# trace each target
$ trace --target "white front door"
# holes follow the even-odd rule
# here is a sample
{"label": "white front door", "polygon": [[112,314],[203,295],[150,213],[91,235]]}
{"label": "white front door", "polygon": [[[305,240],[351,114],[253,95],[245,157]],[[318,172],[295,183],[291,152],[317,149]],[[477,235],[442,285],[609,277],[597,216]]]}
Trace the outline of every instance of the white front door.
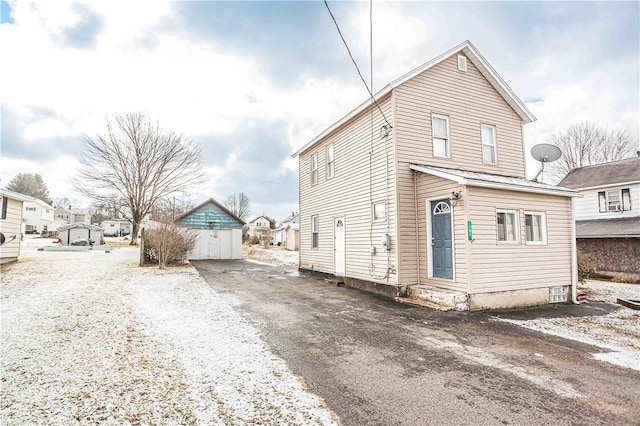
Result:
{"label": "white front door", "polygon": [[345,222],[344,217],[338,217],[334,219],[334,275],[343,276],[345,275]]}

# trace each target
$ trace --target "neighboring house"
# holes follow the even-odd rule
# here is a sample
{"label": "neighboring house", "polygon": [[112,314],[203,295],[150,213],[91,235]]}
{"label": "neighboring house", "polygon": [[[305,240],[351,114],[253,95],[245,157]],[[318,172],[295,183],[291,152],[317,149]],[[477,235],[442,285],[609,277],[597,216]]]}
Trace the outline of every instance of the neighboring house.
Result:
{"label": "neighboring house", "polygon": [[4,189],[0,189],[0,264],[4,264],[16,261],[20,254],[20,246],[22,227],[23,203],[28,201],[31,197]]}
{"label": "neighboring house", "polygon": [[217,259],[242,259],[242,228],[245,222],[221,204],[212,198],[211,198],[176,219],[176,223],[182,227],[188,228],[197,235],[195,247],[188,256],[188,260]]}
{"label": "neighboring house", "polygon": [[28,200],[23,203],[23,233],[26,234],[41,234],[40,233],[53,230],[55,209],[47,203],[39,199],[30,196],[26,196]]}
{"label": "neighboring house", "polygon": [[132,231],[132,224],[127,220],[121,219],[116,220],[106,220],[102,221],[101,225],[104,230],[104,235],[108,237],[120,237],[130,235]]}
{"label": "neighboring house", "polygon": [[60,243],[64,246],[71,245],[72,242],[79,239],[86,239],[94,241],[94,245],[99,245],[104,244],[103,234],[103,230],[101,227],[84,223],[73,223],[71,224],[65,225],[58,228]]}
{"label": "neighboring house", "polygon": [[602,164],[577,168],[568,173],[559,185],[574,189],[585,196],[575,201],[576,239],[578,251],[588,256],[591,263],[604,275],[629,274],[636,279],[640,279],[640,151],[637,156],[633,158]]}
{"label": "neighboring house", "polygon": [[298,239],[299,241],[299,214],[292,212],[290,216],[282,220],[281,224],[273,232],[273,245],[286,247],[290,250],[297,250],[299,244],[295,244]]}
{"label": "neighboring house", "polygon": [[70,205],[69,208],[61,207],[57,207],[55,210],[55,219],[57,223],[64,223],[68,224],[75,223],[83,223],[90,224],[91,215],[88,209],[74,208],[73,209]]}
{"label": "neighboring house", "polygon": [[444,294],[448,299],[447,305],[459,309],[498,308],[541,304],[567,300],[569,288],[575,301],[575,243],[572,237],[572,197],[579,196],[575,191],[530,181],[525,178],[523,125],[535,120],[534,116],[471,43],[467,41],[392,82],[374,95],[375,104],[367,100],[293,154],[299,157],[300,227],[300,269],[338,277],[347,284],[386,294],[433,300]]}
{"label": "neighboring house", "polygon": [[264,215],[259,216],[248,222],[248,230],[247,232],[250,237],[256,237],[260,238],[262,236],[261,233],[272,229],[272,220],[268,217]]}

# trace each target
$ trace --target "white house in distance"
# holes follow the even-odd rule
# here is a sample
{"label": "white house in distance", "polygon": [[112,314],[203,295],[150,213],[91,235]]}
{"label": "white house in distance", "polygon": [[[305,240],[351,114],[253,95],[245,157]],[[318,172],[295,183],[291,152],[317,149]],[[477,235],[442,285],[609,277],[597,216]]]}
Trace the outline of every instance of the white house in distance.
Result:
{"label": "white house in distance", "polygon": [[4,189],[0,189],[0,264],[4,264],[16,261],[20,254],[20,245],[22,230],[22,225],[23,203],[30,200],[28,196]]}
{"label": "white house in distance", "polygon": [[406,300],[435,303],[461,310],[535,305],[568,300],[569,289],[575,302],[576,274],[571,197],[579,196],[576,191],[526,180],[523,126],[536,118],[474,46],[468,40],[385,86],[374,95],[375,105],[368,99],[294,153],[299,159],[300,225],[300,270],[336,277],[350,285]]}
{"label": "white house in distance", "polygon": [[578,168],[568,173],[559,185],[574,189],[585,196],[575,200],[576,235],[578,252],[588,256],[589,260],[602,274],[614,276],[619,275],[627,275],[634,280],[640,280],[640,150],[636,157],[608,163]]}
{"label": "white house in distance", "polygon": [[271,229],[271,219],[265,215],[261,215],[248,222],[248,235],[251,237],[260,237],[260,231],[266,231]]}
{"label": "white house in distance", "polygon": [[285,247],[289,250],[297,250],[299,246],[299,214],[293,212],[281,222],[280,226],[273,231],[273,245]]}
{"label": "white house in distance", "polygon": [[91,215],[88,209],[72,208],[70,205],[68,208],[62,207],[57,207],[55,210],[55,218],[56,222],[63,224],[78,223],[83,223],[90,224],[91,219]]}
{"label": "white house in distance", "polygon": [[28,200],[23,203],[23,234],[39,234],[43,232],[54,230],[54,219],[55,209],[47,203],[39,199],[29,196],[25,196]]}
{"label": "white house in distance", "polygon": [[114,220],[106,220],[102,221],[101,225],[104,231],[104,235],[108,237],[112,237],[116,236],[118,237],[130,235],[132,231],[132,225],[128,220],[120,219]]}

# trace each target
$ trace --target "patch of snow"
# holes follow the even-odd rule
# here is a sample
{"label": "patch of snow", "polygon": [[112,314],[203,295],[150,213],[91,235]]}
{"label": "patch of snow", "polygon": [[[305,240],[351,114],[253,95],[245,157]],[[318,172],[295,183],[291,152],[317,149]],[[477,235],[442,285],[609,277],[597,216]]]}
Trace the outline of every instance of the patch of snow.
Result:
{"label": "patch of snow", "polygon": [[636,355],[623,352],[610,352],[606,353],[594,353],[593,357],[598,360],[604,361],[609,363],[627,368],[636,370],[640,371],[640,355]]}
{"label": "patch of snow", "polygon": [[588,280],[586,283],[578,286],[579,290],[586,291],[588,300],[597,300],[615,303],[618,298],[636,300],[640,300],[640,284],[616,283],[608,281]]}
{"label": "patch of snow", "polygon": [[299,262],[299,251],[290,251],[281,247],[276,247],[264,248],[255,246],[245,247],[244,250],[244,257],[250,259],[257,261],[266,262],[266,263],[284,266],[293,266],[297,267]]}
{"label": "patch of snow", "polygon": [[0,415],[0,424],[305,424],[336,424],[334,417],[318,397],[308,392],[282,360],[270,351],[255,329],[233,310],[240,303],[229,295],[218,293],[204,282],[191,266],[166,270],[137,267],[138,249],[125,247],[108,254],[102,251],[74,252],[39,252],[36,244],[28,243],[18,263],[3,267],[0,288],[1,344],[0,351],[0,369],[2,377]]}

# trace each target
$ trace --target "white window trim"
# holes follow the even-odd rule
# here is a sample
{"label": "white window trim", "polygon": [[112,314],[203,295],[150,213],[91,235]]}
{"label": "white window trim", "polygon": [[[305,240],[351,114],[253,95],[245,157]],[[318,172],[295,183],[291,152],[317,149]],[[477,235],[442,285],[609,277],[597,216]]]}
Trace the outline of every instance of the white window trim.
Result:
{"label": "white window trim", "polygon": [[[611,189],[604,189],[597,192],[598,211],[601,213],[618,213],[628,211],[626,212],[632,211],[631,200],[632,200],[630,188],[622,187],[623,188]],[[618,194],[619,202],[619,210],[609,210],[610,197],[609,194],[614,192]],[[624,199],[623,192],[625,190],[629,192],[629,207],[624,203]],[[600,193],[604,193],[604,210],[601,209],[600,202]]]}
{"label": "white window trim", "polygon": [[[319,245],[319,216],[317,215],[312,215],[311,218],[311,249],[318,249]],[[314,247],[314,243],[313,238],[314,234],[318,235],[317,243]],[[314,233],[314,230],[314,219],[316,219],[316,229]]]}
{"label": "white window trim", "polygon": [[[495,213],[496,235],[496,241],[498,245],[519,245],[521,240],[520,219],[518,210],[500,209],[496,209]],[[515,240],[511,241],[507,240],[501,241],[498,238],[498,232],[497,215],[498,213],[513,214],[514,216]]]}
{"label": "white window trim", "polygon": [[[458,55],[457,58],[457,66],[458,70],[463,72],[467,72],[467,59],[466,57],[462,55]],[[463,64],[463,66],[460,65]]]}
{"label": "white window trim", "polygon": [[[496,126],[487,124],[481,124],[480,134],[481,138],[481,151],[482,161],[484,165],[490,165],[494,166],[498,164],[497,141],[497,131]],[[482,129],[483,127],[492,128],[493,130],[492,135],[493,133],[493,145],[486,144],[484,143]],[[485,161],[484,156],[484,146],[493,146],[493,152],[495,161],[492,163]]]}
{"label": "white window trim", "polygon": [[439,280],[447,282],[456,282],[456,270],[455,247],[456,242],[454,222],[454,210],[456,209],[451,208],[450,216],[451,220],[452,244],[452,279],[437,277],[433,277],[433,249],[431,245],[432,233],[432,217],[433,213],[431,207],[431,202],[438,200],[448,199],[450,193],[446,194],[442,194],[441,196],[427,199],[425,206],[427,214],[427,221],[426,225],[427,237],[427,253],[428,269],[427,278],[435,280]]}
{"label": "white window trim", "polygon": [[[382,201],[373,202],[371,206],[372,221],[375,222],[386,222],[387,218],[387,215],[386,200],[380,200]],[[384,216],[385,217],[376,219],[375,216],[375,205],[379,205],[377,204],[383,204],[383,212]]]}
{"label": "white window trim", "polygon": [[[431,125],[432,143],[432,153],[433,157],[438,158],[451,158],[451,142],[450,125],[449,116],[444,115],[435,113],[431,114],[432,121]],[[434,118],[443,119],[446,121],[447,134],[446,145],[446,156],[435,155],[435,141],[434,130],[433,122]]]}
{"label": "white window trim", "polygon": [[[335,176],[335,145],[336,144],[332,143],[325,148],[325,153],[326,175],[326,179],[329,180],[334,178]],[[329,149],[331,146],[333,153],[333,159],[331,163],[329,161]],[[333,166],[333,173],[331,176],[329,172],[330,170],[330,164],[334,165]]]}
{"label": "white window trim", "polygon": [[[310,178],[311,176],[311,185],[317,185],[319,181],[318,153],[314,153],[311,157],[310,162],[311,162],[310,166],[311,172]],[[316,173],[315,180],[314,178],[314,170]]]}
{"label": "white window trim", "polygon": [[[524,210],[525,220],[525,245],[548,245],[547,225],[546,216],[546,212],[536,211],[530,211]],[[542,236],[542,241],[530,241],[526,239],[526,215],[537,215],[541,216]]]}

